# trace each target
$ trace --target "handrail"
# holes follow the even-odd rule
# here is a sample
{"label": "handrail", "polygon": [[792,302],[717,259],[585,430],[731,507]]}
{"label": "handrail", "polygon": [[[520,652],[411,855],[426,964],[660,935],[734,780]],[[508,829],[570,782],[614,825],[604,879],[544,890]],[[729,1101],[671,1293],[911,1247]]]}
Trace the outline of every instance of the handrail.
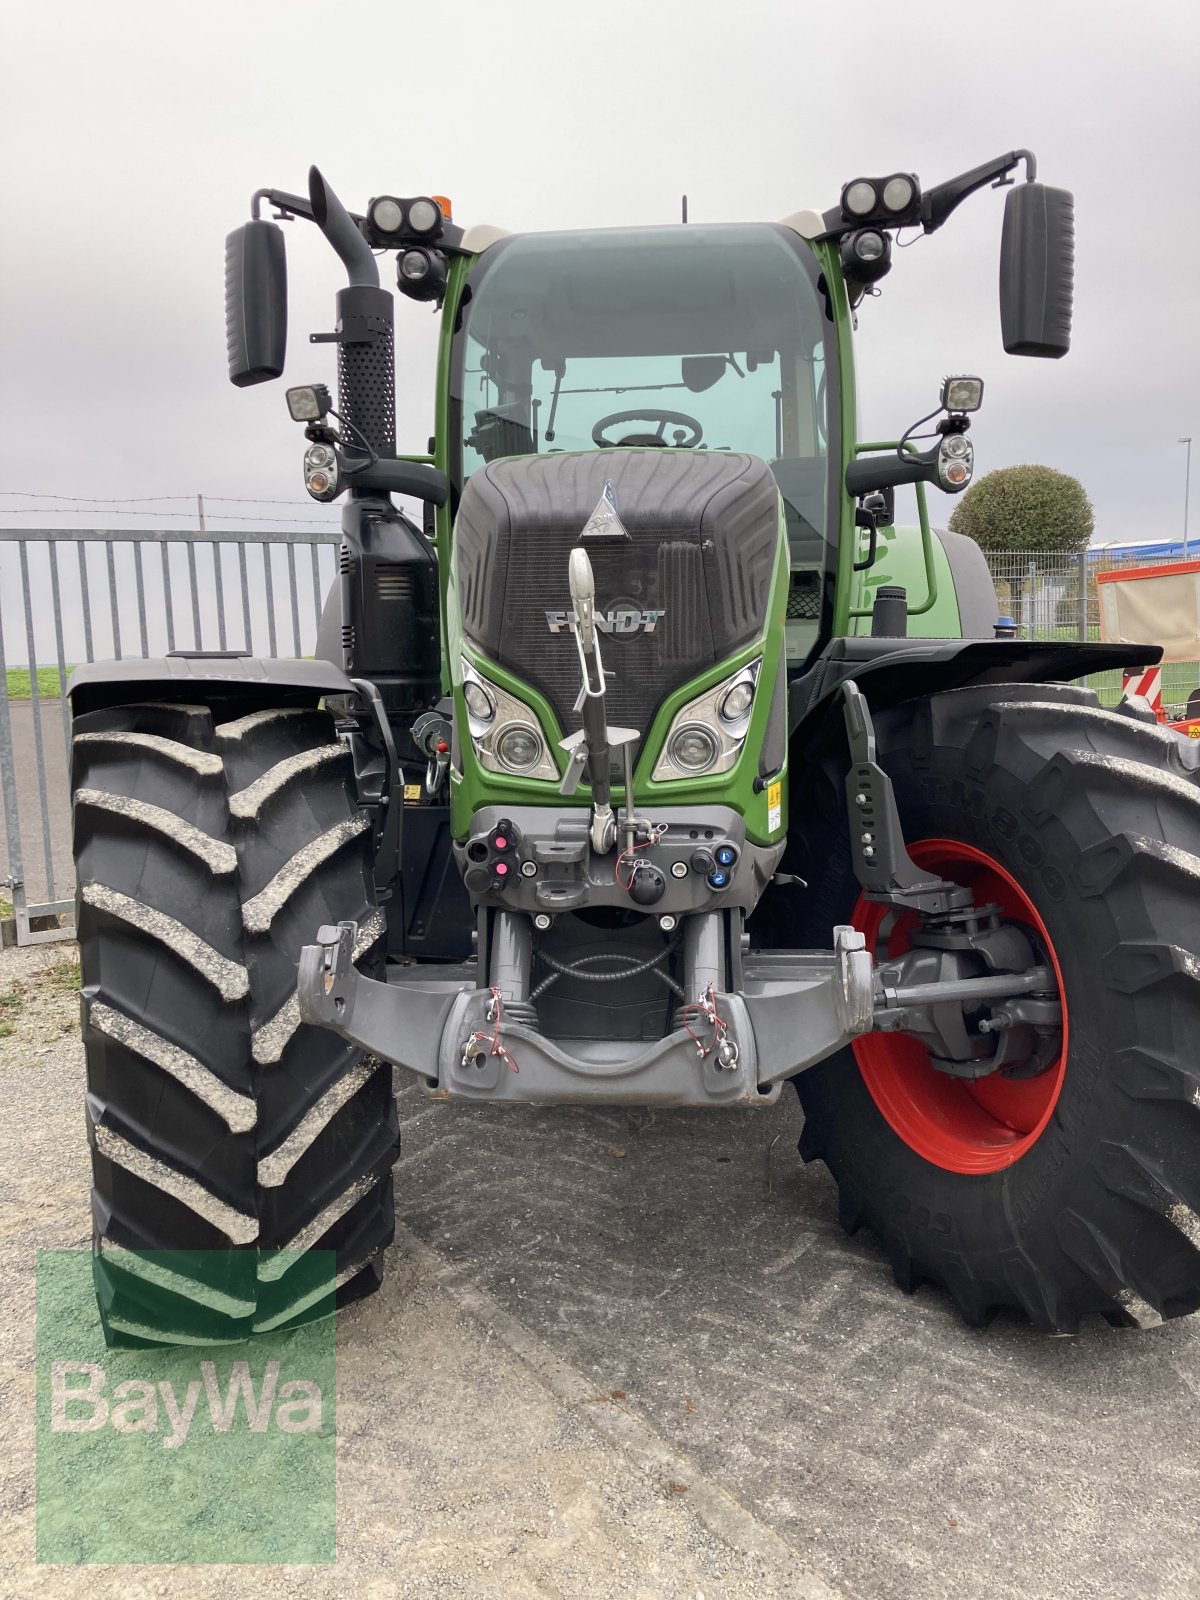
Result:
{"label": "handrail", "polygon": [[[938,600],[938,589],[933,550],[933,538],[929,520],[924,483],[918,482],[915,486],[927,592],[926,597],[919,606],[907,604],[907,615],[912,616],[922,615],[931,610]],[[857,442],[854,447],[854,456],[902,448],[900,441]],[[872,608],[851,607],[848,612],[849,619],[868,618],[872,615]],[[902,446],[908,453],[917,454],[916,446],[909,442]],[[855,533],[857,542],[857,527]]]}

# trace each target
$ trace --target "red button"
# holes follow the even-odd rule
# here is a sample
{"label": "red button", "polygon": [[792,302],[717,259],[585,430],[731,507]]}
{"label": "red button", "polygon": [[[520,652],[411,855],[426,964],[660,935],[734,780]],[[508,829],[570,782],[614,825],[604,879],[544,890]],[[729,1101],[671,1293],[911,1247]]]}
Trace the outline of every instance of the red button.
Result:
{"label": "red button", "polygon": [[509,870],[506,862],[498,862],[495,866],[495,871],[498,876],[506,876]]}
{"label": "red button", "polygon": [[495,848],[499,850],[506,850],[508,847],[508,839],[504,836],[500,835],[495,838]]}

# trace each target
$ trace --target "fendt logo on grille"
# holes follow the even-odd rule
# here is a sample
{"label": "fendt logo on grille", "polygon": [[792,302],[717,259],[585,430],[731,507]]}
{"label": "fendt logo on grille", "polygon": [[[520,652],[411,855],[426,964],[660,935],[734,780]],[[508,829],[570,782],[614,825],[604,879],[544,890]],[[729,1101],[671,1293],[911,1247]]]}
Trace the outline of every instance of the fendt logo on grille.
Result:
{"label": "fendt logo on grille", "polygon": [[[659,622],[665,615],[665,609],[645,610],[629,607],[613,607],[605,612],[596,611],[595,616],[596,630],[601,633],[628,636],[642,632],[649,634],[654,633]],[[565,610],[546,610],[545,615],[551,634],[557,634],[566,629],[575,632],[575,620],[572,612]]]}

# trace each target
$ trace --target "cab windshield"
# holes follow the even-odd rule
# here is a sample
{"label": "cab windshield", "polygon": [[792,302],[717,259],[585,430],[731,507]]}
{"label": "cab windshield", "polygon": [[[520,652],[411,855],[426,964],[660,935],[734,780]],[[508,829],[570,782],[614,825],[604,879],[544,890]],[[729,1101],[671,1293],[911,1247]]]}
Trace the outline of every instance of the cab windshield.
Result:
{"label": "cab windshield", "polygon": [[507,456],[634,446],[750,452],[771,463],[786,503],[794,564],[818,570],[825,565],[830,398],[825,355],[833,327],[826,321],[815,260],[801,240],[779,225],[687,226],[512,236],[485,253],[471,273],[454,343],[451,394],[457,488],[482,464]]}

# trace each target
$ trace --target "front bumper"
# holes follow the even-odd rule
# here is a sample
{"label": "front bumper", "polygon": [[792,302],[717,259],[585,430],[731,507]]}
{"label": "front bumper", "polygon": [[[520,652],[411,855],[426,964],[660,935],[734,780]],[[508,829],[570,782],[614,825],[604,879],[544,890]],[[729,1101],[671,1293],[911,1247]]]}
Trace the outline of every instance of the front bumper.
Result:
{"label": "front bumper", "polygon": [[506,1011],[504,997],[465,976],[436,978],[431,967],[393,968],[386,983],[364,977],[352,964],[357,925],[346,922],[319,930],[318,943],[304,947],[299,965],[298,1004],[304,1022],[329,1028],[360,1047],[415,1074],[431,1097],[528,1103],[594,1102],[699,1106],[769,1104],[778,1098],[783,1080],[828,1057],[873,1026],[872,963],[861,934],[848,927],[835,928],[833,951],[764,953],[745,957],[742,990],[735,994],[708,989],[683,1010],[676,1029],[658,1041],[551,1039],[534,1026],[528,1009],[517,1005]]}

